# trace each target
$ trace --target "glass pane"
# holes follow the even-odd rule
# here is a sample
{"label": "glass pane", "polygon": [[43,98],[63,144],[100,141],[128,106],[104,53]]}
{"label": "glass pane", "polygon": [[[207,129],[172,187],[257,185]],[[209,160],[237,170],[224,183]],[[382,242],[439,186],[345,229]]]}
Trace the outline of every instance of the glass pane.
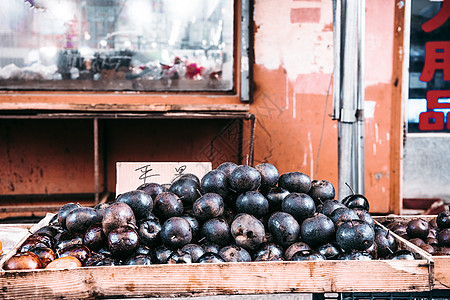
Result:
{"label": "glass pane", "polygon": [[[408,133],[419,132],[450,132],[450,117],[447,121],[447,115],[450,111],[450,39],[449,2],[444,6],[444,1],[420,0],[412,0],[411,5],[410,57],[409,64],[409,95],[407,103],[406,113],[408,125]],[[429,91],[439,91],[439,104],[436,104],[433,100]],[[422,27],[428,22],[428,27]]]}
{"label": "glass pane", "polygon": [[232,0],[12,0],[0,0],[0,90],[91,90],[110,91],[119,90],[142,91],[228,91],[233,89],[233,29],[234,9]]}

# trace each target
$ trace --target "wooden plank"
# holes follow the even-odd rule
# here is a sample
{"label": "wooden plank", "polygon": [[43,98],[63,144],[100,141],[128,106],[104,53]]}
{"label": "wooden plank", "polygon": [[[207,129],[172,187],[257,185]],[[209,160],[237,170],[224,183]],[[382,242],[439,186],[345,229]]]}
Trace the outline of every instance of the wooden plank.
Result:
{"label": "wooden plank", "polygon": [[157,265],[149,266],[125,266],[77,268],[69,270],[4,271],[0,273],[0,284],[3,288],[0,292],[1,297],[18,299],[34,297],[39,299],[63,297],[72,298],[99,297],[131,297],[135,296],[147,297],[237,294],[308,293],[341,292],[383,292],[387,291],[400,292],[428,291],[430,287],[428,280],[428,264],[421,265],[416,261],[379,261],[335,261],[313,262],[265,262],[243,263]]}
{"label": "wooden plank", "polygon": [[[133,266],[93,267],[54,270],[0,271],[0,298],[24,299],[33,297],[40,299],[66,298],[71,299],[91,297],[163,297],[244,294],[305,293],[344,292],[410,292],[429,291],[431,287],[430,278],[430,262],[424,258],[411,261],[387,260],[359,261],[343,261],[265,262],[204,264],[189,264]],[[45,220],[32,227],[29,232],[34,232],[40,226],[44,226],[53,215],[49,214]],[[0,261],[0,268],[14,252],[12,251]],[[17,249],[26,237],[14,248]],[[405,247],[404,243],[400,242],[401,247]]]}
{"label": "wooden plank", "polygon": [[[429,259],[433,264],[433,289],[450,289],[450,256],[433,256],[426,252],[421,249],[421,248],[398,236],[393,233],[396,237],[398,239],[403,242],[414,251],[423,253],[426,259]],[[409,216],[403,215],[398,216],[396,215],[390,215],[388,216],[373,217],[377,222],[392,221],[397,221],[402,223],[406,223],[415,218],[420,218],[429,221],[437,216],[433,215],[413,215]]]}
{"label": "wooden plank", "polygon": [[403,86],[404,56],[405,5],[400,5],[400,2],[394,1],[393,5],[394,7],[394,37],[393,54],[392,85],[391,118],[390,145],[390,164],[389,179],[390,177],[389,210],[391,213],[400,214],[402,207],[402,169],[404,126],[404,118],[403,95],[404,90],[409,87]]}

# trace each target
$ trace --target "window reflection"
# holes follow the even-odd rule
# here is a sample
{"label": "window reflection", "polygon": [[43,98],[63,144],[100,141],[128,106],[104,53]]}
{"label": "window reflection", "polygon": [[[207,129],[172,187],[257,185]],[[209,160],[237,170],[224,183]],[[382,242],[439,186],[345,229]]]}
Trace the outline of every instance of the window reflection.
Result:
{"label": "window reflection", "polygon": [[225,91],[232,89],[233,51],[233,1],[228,0],[29,0],[2,0],[0,4],[0,89],[53,90],[197,90]]}

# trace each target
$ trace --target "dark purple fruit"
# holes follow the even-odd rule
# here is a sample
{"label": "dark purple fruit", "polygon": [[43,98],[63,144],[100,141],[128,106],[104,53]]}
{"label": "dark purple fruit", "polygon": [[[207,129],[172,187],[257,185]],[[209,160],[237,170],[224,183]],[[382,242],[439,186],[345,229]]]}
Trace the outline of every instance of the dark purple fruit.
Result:
{"label": "dark purple fruit", "polygon": [[342,254],[342,250],[341,249],[336,243],[332,242],[333,243],[327,243],[318,247],[316,250],[324,257],[328,260],[336,260]]}
{"label": "dark purple fruit", "polygon": [[109,206],[111,204],[107,203],[100,203],[96,205],[95,204],[94,209],[97,210],[98,214],[100,217],[100,223],[103,218],[106,210]]}
{"label": "dark purple fruit", "polygon": [[265,242],[259,246],[258,247],[254,253],[254,260],[263,261],[268,261],[272,260],[273,257],[278,257],[282,258],[284,253],[282,247],[274,243]]}
{"label": "dark purple fruit", "polygon": [[122,202],[127,204],[132,209],[135,216],[136,220],[140,220],[145,218],[152,212],[153,206],[153,200],[150,194],[142,190],[132,190],[122,194],[117,197],[116,202]]}
{"label": "dark purple fruit", "polygon": [[44,268],[51,262],[57,258],[55,253],[51,248],[47,247],[42,247],[44,248],[34,248],[31,252],[35,253],[39,258],[42,264],[43,269]]}
{"label": "dark purple fruit", "polygon": [[59,229],[57,227],[49,225],[46,225],[35,231],[34,235],[45,235],[50,237],[53,238],[59,233]]}
{"label": "dark purple fruit", "polygon": [[337,208],[341,208],[345,207],[343,204],[338,201],[334,199],[328,199],[324,201],[323,201],[320,212],[318,209],[317,211],[321,213],[326,215],[326,216],[330,217],[331,215]]}
{"label": "dark purple fruit", "polygon": [[214,218],[206,221],[203,225],[201,231],[202,236],[206,238],[207,241],[216,244],[220,246],[225,246],[229,244],[232,238],[230,231],[230,227],[224,219],[220,218]]}
{"label": "dark purple fruit", "polygon": [[152,264],[150,256],[146,255],[138,254],[139,255],[134,255],[127,259],[124,264],[127,265],[150,265]]}
{"label": "dark purple fruit", "polygon": [[330,218],[323,214],[317,213],[314,216],[304,220],[301,226],[301,236],[304,242],[305,242],[313,248],[330,242],[334,240],[335,232],[335,228],[334,224]]}
{"label": "dark purple fruit", "polygon": [[336,232],[336,241],[339,246],[345,251],[357,250],[362,251],[367,249],[373,244],[375,236],[374,229],[370,225],[365,222],[361,220],[351,220],[343,223],[339,226]]}
{"label": "dark purple fruit", "polygon": [[136,221],[133,210],[126,203],[120,202],[115,202],[110,205],[105,211],[104,216],[102,220],[102,227],[105,234],[108,235],[110,231],[121,226],[129,224],[136,224]]}
{"label": "dark purple fruit", "polygon": [[340,260],[357,260],[361,261],[372,260],[374,259],[369,253],[365,251],[352,250],[349,252],[345,252],[340,255],[337,259]]}
{"label": "dark purple fruit", "polygon": [[154,201],[154,208],[153,213],[162,221],[169,219],[171,217],[178,217],[183,215],[184,210],[184,206],[182,200],[175,194],[171,192],[163,192],[156,197]]}
{"label": "dark purple fruit", "polygon": [[364,221],[373,227],[375,226],[375,223],[370,213],[369,213],[365,210],[358,208],[354,208],[353,210],[355,211],[359,218],[359,219]]}
{"label": "dark purple fruit", "polygon": [[247,213],[259,218],[267,214],[269,210],[269,203],[267,199],[260,192],[256,191],[248,191],[239,195],[235,203],[235,208],[238,213]]}
{"label": "dark purple fruit", "polygon": [[439,232],[437,236],[438,244],[441,247],[450,247],[450,228],[445,228]]}
{"label": "dark purple fruit", "polygon": [[234,245],[229,245],[231,246],[226,246],[220,249],[219,254],[222,259],[226,262],[249,262],[252,260],[250,255],[248,251],[241,247]]}
{"label": "dark purple fruit", "polygon": [[223,199],[219,194],[213,193],[206,193],[195,201],[192,208],[192,215],[198,219],[204,221],[209,219],[218,217],[222,215],[224,211],[224,203]]}
{"label": "dark purple fruit", "polygon": [[237,193],[242,193],[246,191],[256,190],[261,184],[261,175],[258,170],[250,166],[244,165],[240,165],[233,170],[229,178],[230,188]]}
{"label": "dark purple fruit", "polygon": [[256,164],[255,169],[258,170],[261,175],[261,183],[260,190],[263,192],[269,191],[272,187],[276,186],[279,177],[279,173],[277,169],[273,164],[267,163],[261,163],[257,165]]}
{"label": "dark purple fruit", "polygon": [[436,224],[438,227],[438,228],[442,230],[443,229],[450,228],[450,211],[441,211],[436,217]]}
{"label": "dark purple fruit", "polygon": [[326,260],[319,252],[312,250],[303,250],[299,251],[294,254],[293,255],[291,259],[293,261],[322,261]]}
{"label": "dark purple fruit", "polygon": [[194,244],[187,244],[181,248],[181,252],[182,251],[189,254],[193,263],[197,263],[199,259],[202,255],[206,253],[206,251],[200,245]]}
{"label": "dark purple fruit", "polygon": [[171,217],[164,222],[161,229],[160,233],[160,237],[162,242],[169,247],[174,248],[180,248],[185,245],[190,243],[192,239],[192,235],[191,228],[189,223],[186,219],[179,217]]}
{"label": "dark purple fruit", "polygon": [[46,247],[53,248],[53,247],[55,243],[55,239],[51,237],[44,235],[38,235],[34,234],[30,236],[22,243],[19,252],[24,252],[31,251],[36,248],[44,248]]}
{"label": "dark purple fruit", "polygon": [[85,245],[72,245],[74,246],[67,247],[62,249],[57,252],[58,258],[69,256],[75,257],[76,258],[84,265],[89,257],[90,257],[91,253],[90,249]]}
{"label": "dark purple fruit", "polygon": [[375,244],[376,242],[377,248],[377,254],[378,258],[386,258],[393,253],[397,251],[398,248],[396,240],[393,235],[389,231],[383,230],[377,230],[374,239]]}
{"label": "dark purple fruit", "polygon": [[138,233],[133,226],[128,225],[124,225],[110,231],[108,235],[108,249],[110,250],[113,257],[121,259],[125,259],[131,256],[139,246],[140,240]]}
{"label": "dark purple fruit", "polygon": [[64,228],[66,228],[66,218],[67,216],[73,209],[81,207],[81,205],[77,203],[67,203],[60,208],[57,215],[58,224]]}
{"label": "dark purple fruit", "polygon": [[230,227],[231,233],[237,245],[246,249],[247,250],[253,250],[257,247],[264,242],[265,234],[265,229],[263,223],[253,216],[248,214],[243,213],[236,216]]}
{"label": "dark purple fruit", "polygon": [[265,195],[269,203],[269,208],[271,212],[280,211],[283,199],[290,193],[289,191],[283,188],[279,187],[274,187],[268,191]]}
{"label": "dark purple fruit", "polygon": [[197,241],[199,238],[201,229],[199,221],[195,217],[188,215],[183,215],[180,217],[188,221],[191,228],[192,235],[192,239],[193,241]]}
{"label": "dark purple fruit", "polygon": [[100,222],[102,219],[97,210],[93,208],[89,207],[79,207],[74,209],[69,212],[66,218],[66,227],[68,231],[83,233],[85,232],[87,228],[93,224]]}
{"label": "dark purple fruit", "polygon": [[283,199],[282,204],[282,211],[288,213],[294,217],[300,225],[305,219],[313,216],[316,211],[316,206],[314,200],[307,194],[303,193],[299,193],[293,192],[288,195]]}
{"label": "dark purple fruit", "polygon": [[209,242],[206,241],[201,244],[201,246],[205,251],[205,253],[210,252],[218,254],[221,248],[219,245]]}
{"label": "dark purple fruit", "polygon": [[300,226],[296,219],[290,214],[285,212],[276,212],[270,216],[267,227],[273,238],[276,243],[284,247],[288,247],[289,246],[297,241],[300,233]]}
{"label": "dark purple fruit", "polygon": [[168,264],[188,264],[192,263],[192,259],[189,253],[185,252],[181,250],[176,250],[172,252],[167,261]]}
{"label": "dark purple fruit", "polygon": [[316,205],[322,204],[325,200],[332,199],[334,199],[335,195],[335,189],[332,183],[326,180],[312,180],[311,185],[310,191],[308,193],[315,202]]}
{"label": "dark purple fruit", "polygon": [[136,255],[151,255],[151,251],[152,251],[149,247],[144,245],[143,246],[142,242],[136,250]]}
{"label": "dark purple fruit", "polygon": [[351,209],[358,208],[368,211],[370,207],[369,202],[366,197],[360,194],[353,194],[343,199],[342,203],[346,206]]}
{"label": "dark purple fruit", "polygon": [[203,176],[201,180],[201,190],[203,194],[210,193],[215,193],[220,195],[223,199],[227,199],[230,193],[229,186],[229,180],[227,174],[220,170],[216,169],[210,171]]}
{"label": "dark purple fruit", "polygon": [[141,185],[137,188],[137,190],[141,190],[148,193],[152,197],[153,201],[156,197],[156,196],[165,191],[164,187],[160,184],[156,183],[151,182],[153,183],[145,183]]}
{"label": "dark purple fruit", "polygon": [[228,178],[229,178],[231,174],[238,166],[236,163],[230,162],[225,162],[221,164],[215,169],[224,172]]}
{"label": "dark purple fruit", "polygon": [[414,255],[411,251],[407,250],[400,250],[392,254],[389,258],[393,260],[415,260],[415,256]]}
{"label": "dark purple fruit", "polygon": [[407,225],[406,230],[409,237],[414,238],[420,238],[423,240],[427,238],[429,231],[429,223],[424,220],[419,218],[415,218],[408,222]]}
{"label": "dark purple fruit", "polygon": [[107,246],[107,238],[103,231],[102,224],[100,223],[96,223],[92,225],[86,230],[86,231],[84,235],[83,242],[89,249],[93,251],[97,251],[102,248]]}
{"label": "dark purple fruit", "polygon": [[425,245],[425,241],[420,238],[411,238],[413,239],[409,239],[409,242],[419,247],[423,245],[424,243]]}
{"label": "dark purple fruit", "polygon": [[293,255],[298,252],[300,251],[307,250],[312,250],[310,246],[304,242],[296,242],[292,244],[285,250],[284,255],[283,255],[286,260],[291,260]]}
{"label": "dark purple fruit", "polygon": [[220,263],[225,262],[221,257],[220,255],[215,253],[210,252],[206,252],[198,261],[198,263]]}
{"label": "dark purple fruit", "polygon": [[307,175],[303,173],[296,171],[298,172],[291,172],[282,174],[279,178],[278,182],[278,186],[283,188],[289,191],[290,192],[307,193],[310,191],[311,187],[311,178]]}
{"label": "dark purple fruit", "polygon": [[197,181],[192,179],[188,177],[181,177],[171,184],[169,191],[175,194],[182,200],[183,204],[187,207],[192,206],[195,200],[201,196],[200,189],[200,185]]}
{"label": "dark purple fruit", "polygon": [[55,244],[53,248],[53,249],[57,251],[64,248],[74,245],[79,245],[83,244],[83,234],[74,232],[65,231],[55,236]]}
{"label": "dark purple fruit", "polygon": [[138,235],[139,233],[141,243],[147,246],[152,247],[156,246],[160,241],[159,236],[161,229],[161,225],[158,219],[145,219],[147,220],[143,220],[138,223]]}
{"label": "dark purple fruit", "polygon": [[330,215],[330,219],[332,220],[336,227],[338,227],[341,223],[352,220],[358,220],[360,219],[357,213],[352,209],[350,209],[346,207],[342,208],[339,208],[335,209],[333,213]]}
{"label": "dark purple fruit", "polygon": [[156,264],[166,264],[169,258],[173,251],[173,250],[170,249],[163,245],[161,245],[154,249],[152,253],[151,254],[152,262]]}

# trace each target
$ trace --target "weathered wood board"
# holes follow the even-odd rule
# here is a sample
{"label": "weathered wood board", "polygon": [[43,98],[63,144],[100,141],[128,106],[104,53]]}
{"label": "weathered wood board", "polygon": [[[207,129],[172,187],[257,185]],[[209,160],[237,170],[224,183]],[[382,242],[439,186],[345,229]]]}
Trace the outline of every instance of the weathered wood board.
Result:
{"label": "weathered wood board", "polygon": [[[87,267],[70,269],[19,271],[0,271],[0,298],[25,299],[31,298],[44,299],[65,298],[63,299],[125,297],[171,297],[238,294],[310,293],[343,292],[410,292],[429,291],[433,283],[431,262],[419,252],[419,259],[412,261],[388,260],[358,261],[340,261],[268,262],[158,265],[144,266]],[[48,223],[53,215],[49,213],[46,218],[31,228],[29,234]],[[25,236],[0,262],[0,267],[17,249],[26,238]],[[410,246],[400,241],[401,248],[406,249]]]}
{"label": "weathered wood board", "polygon": [[[434,277],[433,289],[450,289],[450,256],[433,256],[429,254],[413,244],[402,238],[397,236],[397,238],[403,241],[409,247],[415,251],[422,251],[427,258],[432,261],[434,265],[433,270],[433,279]],[[397,215],[387,215],[389,216],[375,217],[376,220],[381,223],[385,221],[397,221],[406,223],[415,218],[421,218],[428,221],[437,217],[434,215],[412,215],[408,216],[404,215],[399,216]]]}

